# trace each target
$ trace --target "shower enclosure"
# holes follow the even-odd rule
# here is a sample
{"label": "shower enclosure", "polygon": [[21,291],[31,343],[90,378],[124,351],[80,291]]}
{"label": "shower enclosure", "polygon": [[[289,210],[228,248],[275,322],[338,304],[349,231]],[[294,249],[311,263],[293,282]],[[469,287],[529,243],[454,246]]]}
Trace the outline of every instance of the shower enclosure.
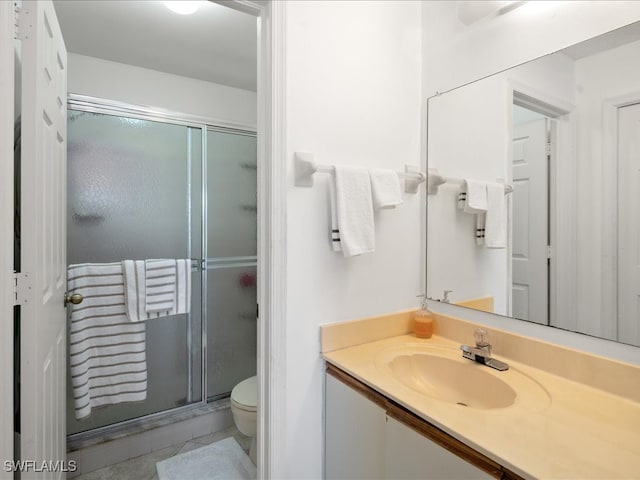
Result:
{"label": "shower enclosure", "polygon": [[73,390],[68,382],[67,433],[73,438],[131,426],[151,415],[167,416],[228,396],[235,383],[256,374],[256,201],[256,139],[255,132],[138,108],[122,104],[72,95],[68,103],[68,260],[70,264],[115,262],[127,259],[175,258],[192,259],[192,297],[190,313],[163,317],[146,322],[147,396],[145,401],[115,404],[93,409],[88,419],[76,420],[74,414]]}

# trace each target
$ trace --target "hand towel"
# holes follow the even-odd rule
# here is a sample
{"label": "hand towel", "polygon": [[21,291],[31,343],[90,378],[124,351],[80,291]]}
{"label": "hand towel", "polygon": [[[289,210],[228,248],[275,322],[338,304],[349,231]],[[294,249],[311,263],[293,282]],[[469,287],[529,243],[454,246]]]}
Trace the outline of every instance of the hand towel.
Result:
{"label": "hand towel", "polygon": [[393,170],[387,169],[370,169],[369,172],[371,184],[371,188],[373,203],[373,208],[378,209],[395,208],[395,206],[402,203],[400,180],[397,173]]}
{"label": "hand towel", "polygon": [[146,313],[146,273],[144,260],[124,260],[121,265],[124,278],[126,314],[131,322],[137,322],[144,321],[150,318],[152,314]]}
{"label": "hand towel", "polygon": [[370,177],[367,169],[359,167],[336,165],[334,169],[337,220],[341,246],[344,256],[349,257],[375,251],[375,238],[373,208]]}
{"label": "hand towel", "polygon": [[475,214],[476,218],[476,230],[475,228],[476,245],[485,245],[485,232],[486,214],[484,213]]}
{"label": "hand towel", "polygon": [[339,252],[342,251],[338,221],[336,202],[335,176],[332,172],[330,180],[328,183],[329,187],[330,206],[331,220],[331,233],[330,237],[333,251]]}
{"label": "hand towel", "polygon": [[126,314],[124,294],[124,283],[121,262],[102,264],[85,264],[69,265],[67,275],[67,290],[71,293],[78,293],[84,296],[82,303],[69,306],[69,350],[70,378],[73,391],[75,415],[76,419],[82,419],[90,415],[93,407],[124,402],[146,400],[147,376],[145,341],[145,323],[130,323]]}
{"label": "hand towel", "polygon": [[487,190],[487,209],[485,225],[485,244],[487,248],[506,248],[506,222],[505,199],[505,192],[503,184],[495,183],[488,183],[486,188]]}
{"label": "hand towel", "polygon": [[139,322],[171,315],[189,313],[191,300],[191,259],[169,259],[161,262],[173,263],[175,271],[175,286],[173,294],[172,308],[168,310],[150,312],[146,312],[148,295],[146,277],[146,260],[124,260],[121,265],[124,277],[126,314],[131,322]]}
{"label": "hand towel", "polygon": [[461,193],[466,193],[466,196],[464,197],[463,210],[467,213],[475,214],[479,213],[483,213],[487,211],[487,196],[486,183],[470,179],[464,179],[463,183],[460,190]]}
{"label": "hand towel", "polygon": [[174,304],[174,308],[168,313],[172,315],[189,313],[191,302],[191,259],[175,259],[176,277],[176,283]]}
{"label": "hand towel", "polygon": [[146,291],[145,304],[145,309],[146,313],[168,312],[175,308],[176,286],[176,260],[172,259],[153,259],[145,261],[145,287]]}

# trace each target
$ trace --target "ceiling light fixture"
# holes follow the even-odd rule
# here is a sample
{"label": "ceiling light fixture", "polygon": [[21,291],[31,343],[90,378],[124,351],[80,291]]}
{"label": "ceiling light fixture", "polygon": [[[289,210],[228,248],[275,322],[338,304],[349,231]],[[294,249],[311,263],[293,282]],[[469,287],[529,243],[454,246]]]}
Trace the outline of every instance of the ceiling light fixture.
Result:
{"label": "ceiling light fixture", "polygon": [[180,0],[182,1],[164,1],[164,5],[171,10],[176,13],[183,15],[189,15],[195,13],[202,5],[202,1]]}

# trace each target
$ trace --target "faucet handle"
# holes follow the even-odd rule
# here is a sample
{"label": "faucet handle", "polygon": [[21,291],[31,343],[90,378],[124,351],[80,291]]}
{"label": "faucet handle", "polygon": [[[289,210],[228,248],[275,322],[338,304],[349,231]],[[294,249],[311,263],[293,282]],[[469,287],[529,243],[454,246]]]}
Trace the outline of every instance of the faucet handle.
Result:
{"label": "faucet handle", "polygon": [[489,338],[489,334],[486,330],[478,328],[474,331],[474,335],[476,346],[481,348],[484,347],[490,347]]}

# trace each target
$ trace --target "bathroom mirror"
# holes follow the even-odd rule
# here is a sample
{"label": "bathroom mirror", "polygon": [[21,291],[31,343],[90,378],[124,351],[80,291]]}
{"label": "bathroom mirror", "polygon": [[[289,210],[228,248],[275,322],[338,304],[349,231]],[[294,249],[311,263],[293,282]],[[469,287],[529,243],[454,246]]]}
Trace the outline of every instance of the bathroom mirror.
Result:
{"label": "bathroom mirror", "polygon": [[[640,28],[639,22],[452,90],[428,99],[428,161],[430,190],[427,213],[427,288],[428,298],[630,344],[640,346],[640,216],[638,212],[640,183]],[[504,199],[490,195],[486,214],[466,213],[459,195],[465,179],[487,184],[506,183]],[[504,240],[488,245],[476,236],[497,237],[503,224]]]}

